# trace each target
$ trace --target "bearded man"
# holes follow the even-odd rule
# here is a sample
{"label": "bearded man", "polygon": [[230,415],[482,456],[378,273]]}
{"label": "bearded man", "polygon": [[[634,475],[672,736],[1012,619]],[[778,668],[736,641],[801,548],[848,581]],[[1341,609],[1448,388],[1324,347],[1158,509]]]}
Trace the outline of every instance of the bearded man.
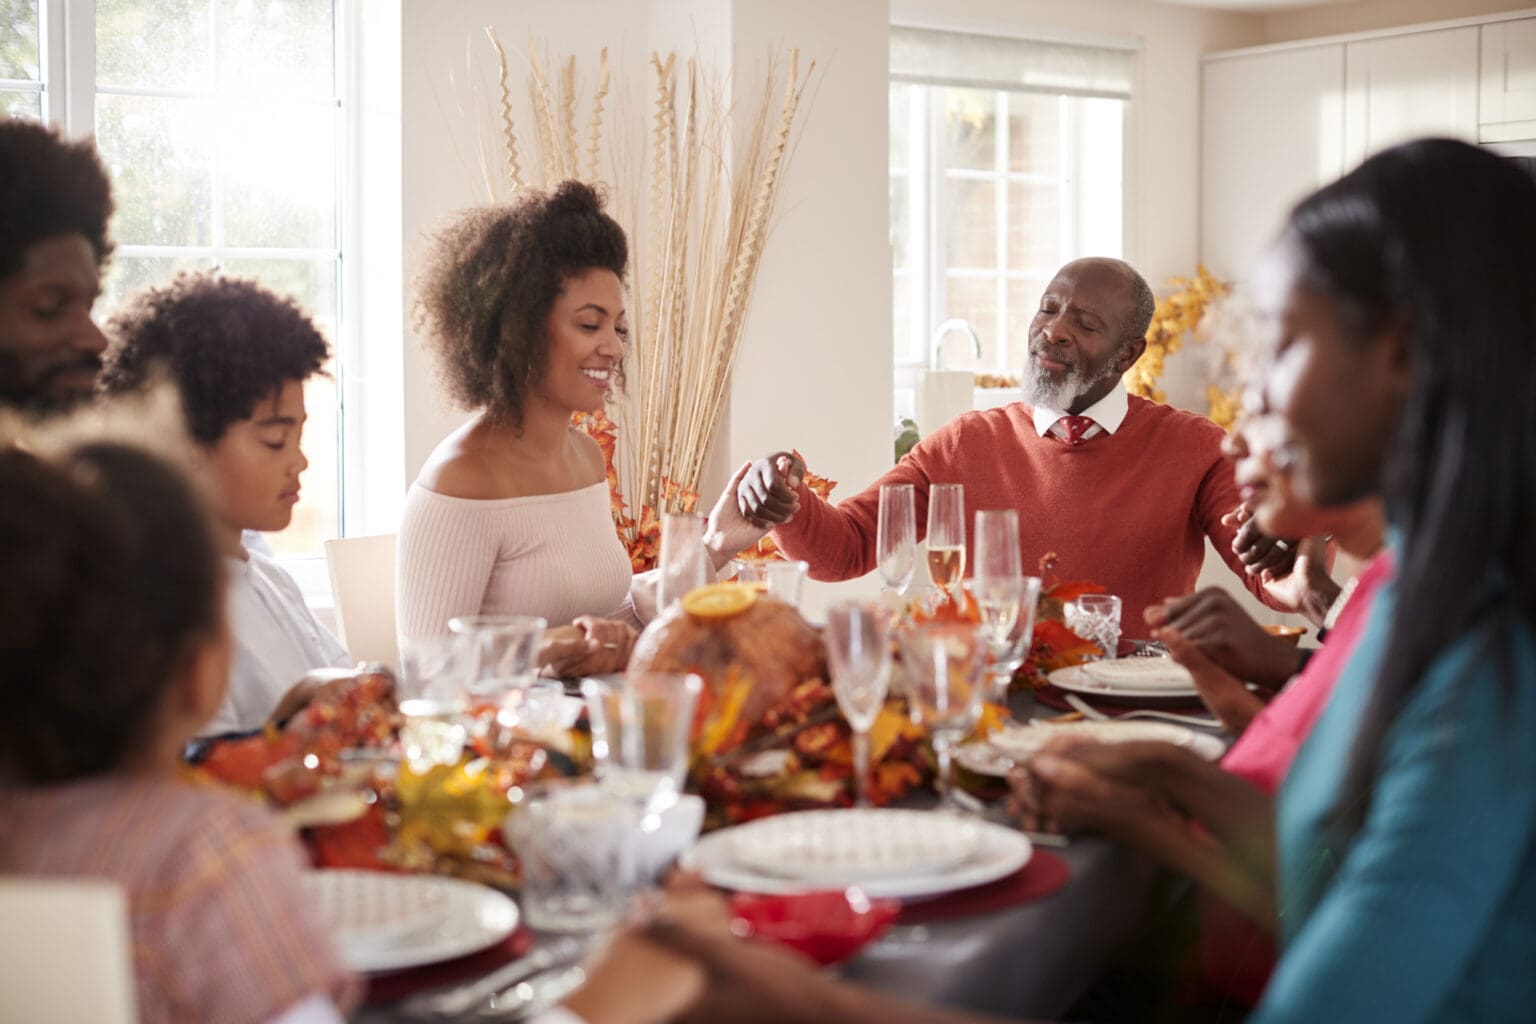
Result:
{"label": "bearded man", "polygon": [[91,314],[100,290],[100,274],[112,248],[106,229],[112,211],[111,186],[91,142],[69,143],[45,127],[19,120],[0,121],[0,405],[36,413],[54,412],[92,396],[107,341]]}
{"label": "bearded man", "polygon": [[1206,536],[1254,595],[1272,604],[1262,574],[1284,575],[1294,556],[1289,544],[1264,537],[1235,514],[1241,502],[1230,464],[1221,456],[1222,429],[1205,417],[1128,395],[1120,379],[1142,354],[1154,307],[1153,294],[1142,276],[1120,259],[1087,258],[1065,264],[1045,289],[1030,328],[1022,402],[961,415],[925,437],[893,469],[863,492],[832,507],[803,485],[805,467],[791,453],[777,452],[758,460],[738,488],[738,503],[745,516],[775,524],[774,537],[787,556],[806,561],[815,580],[847,580],[875,568],[880,486],[893,483],[913,484],[918,539],[926,535],[928,489],[934,483],[964,484],[969,567],[971,522],[976,510],[1014,508],[1019,513],[1022,562],[1027,575],[1048,555],[1056,556],[1051,573],[1062,580],[1092,580],[1123,599],[1122,635],[1145,637],[1144,609],[1194,589],[1204,558]]}

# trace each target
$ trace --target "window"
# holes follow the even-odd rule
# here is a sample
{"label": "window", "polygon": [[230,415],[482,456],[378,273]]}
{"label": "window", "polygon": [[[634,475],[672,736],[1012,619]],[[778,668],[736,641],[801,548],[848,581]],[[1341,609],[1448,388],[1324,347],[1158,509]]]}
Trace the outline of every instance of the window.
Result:
{"label": "window", "polygon": [[38,0],[0,0],[0,115],[40,120],[42,116],[42,63],[40,13]]}
{"label": "window", "polygon": [[892,29],[892,82],[890,88],[890,186],[893,265],[895,408],[898,417],[915,417],[918,372],[924,369],[969,369],[1017,378],[1027,350],[1027,330],[1043,289],[1062,262],[1085,255],[1123,255],[1123,140],[1133,61],[1130,51],[1097,49],[897,27]]}
{"label": "window", "polygon": [[[114,253],[97,316],[105,320],[128,295],[187,270],[221,267],[295,299],[333,344],[328,376],[309,381],[304,449],[310,464],[291,528],[269,539],[281,555],[320,555],[323,540],[342,534],[344,423],[340,399],[349,346],[342,316],[342,174],[346,161],[339,55],[339,0],[42,0],[41,30],[21,42],[46,58],[28,65],[12,56],[12,43],[0,51],[6,104],[25,103],[29,81],[49,118],[73,137],[94,134],[115,188]],[[0,0],[0,20],[37,29],[37,4]],[[69,55],[49,66],[47,54]]]}

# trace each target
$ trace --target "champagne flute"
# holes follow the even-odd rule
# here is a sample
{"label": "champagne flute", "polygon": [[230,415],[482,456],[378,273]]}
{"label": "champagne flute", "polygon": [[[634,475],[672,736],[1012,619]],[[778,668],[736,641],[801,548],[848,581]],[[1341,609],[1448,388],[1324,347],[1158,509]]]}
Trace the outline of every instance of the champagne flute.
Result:
{"label": "champagne flute", "polygon": [[975,519],[975,562],[973,578],[965,585],[977,604],[987,644],[991,698],[999,702],[1006,701],[1007,676],[999,677],[999,669],[1011,646],[1010,640],[1022,609],[1026,586],[1020,567],[1018,512],[1012,509],[978,510]]}
{"label": "champagne flute", "polygon": [[659,558],[658,613],[666,611],[690,591],[704,585],[708,579],[708,560],[704,545],[705,520],[696,514],[664,514],[662,521]]}
{"label": "champagne flute", "polygon": [[881,486],[877,535],[878,567],[887,587],[900,595],[909,584],[915,570],[915,528],[914,493],[912,484],[885,484]]}
{"label": "champagne flute", "polygon": [[910,683],[908,698],[913,720],[928,727],[937,759],[940,806],[952,810],[964,810],[954,797],[952,786],[952,750],[974,727],[980,716],[982,689],[978,679],[984,642],[976,627],[966,624],[914,626],[902,630],[899,638]]}
{"label": "champagne flute", "polygon": [[946,600],[952,599],[952,591],[964,576],[966,553],[963,484],[933,484],[929,491],[927,530],[928,551],[927,562],[931,580],[943,593]]}
{"label": "champagne flute", "polygon": [[870,807],[869,792],[870,752],[869,733],[885,701],[891,670],[888,619],[876,606],[858,602],[845,602],[832,606],[827,613],[826,640],[834,696],[852,732],[856,780],[857,807]]}

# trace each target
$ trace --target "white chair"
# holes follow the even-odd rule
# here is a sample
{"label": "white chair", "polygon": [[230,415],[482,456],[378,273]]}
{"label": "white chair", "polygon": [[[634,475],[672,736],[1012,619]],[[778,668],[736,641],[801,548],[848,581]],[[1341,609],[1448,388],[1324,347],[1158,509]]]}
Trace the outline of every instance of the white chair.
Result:
{"label": "white chair", "polygon": [[133,1024],[137,1019],[127,901],[120,886],[103,880],[46,880],[11,876],[0,880],[0,1021],[91,1021],[100,1024]]}
{"label": "white chair", "polygon": [[328,540],[325,545],[333,592],[339,638],[355,660],[378,662],[394,668],[398,665],[395,608],[395,534]]}

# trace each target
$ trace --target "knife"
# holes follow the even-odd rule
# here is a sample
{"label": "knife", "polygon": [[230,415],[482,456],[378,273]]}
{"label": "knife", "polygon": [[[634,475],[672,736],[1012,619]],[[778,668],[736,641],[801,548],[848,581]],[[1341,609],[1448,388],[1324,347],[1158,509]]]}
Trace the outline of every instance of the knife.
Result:
{"label": "knife", "polygon": [[560,963],[577,959],[584,951],[584,945],[579,939],[568,937],[555,940],[534,950],[527,955],[500,968],[472,983],[440,994],[413,998],[400,1007],[408,1014],[442,1017],[459,1017],[505,990]]}

